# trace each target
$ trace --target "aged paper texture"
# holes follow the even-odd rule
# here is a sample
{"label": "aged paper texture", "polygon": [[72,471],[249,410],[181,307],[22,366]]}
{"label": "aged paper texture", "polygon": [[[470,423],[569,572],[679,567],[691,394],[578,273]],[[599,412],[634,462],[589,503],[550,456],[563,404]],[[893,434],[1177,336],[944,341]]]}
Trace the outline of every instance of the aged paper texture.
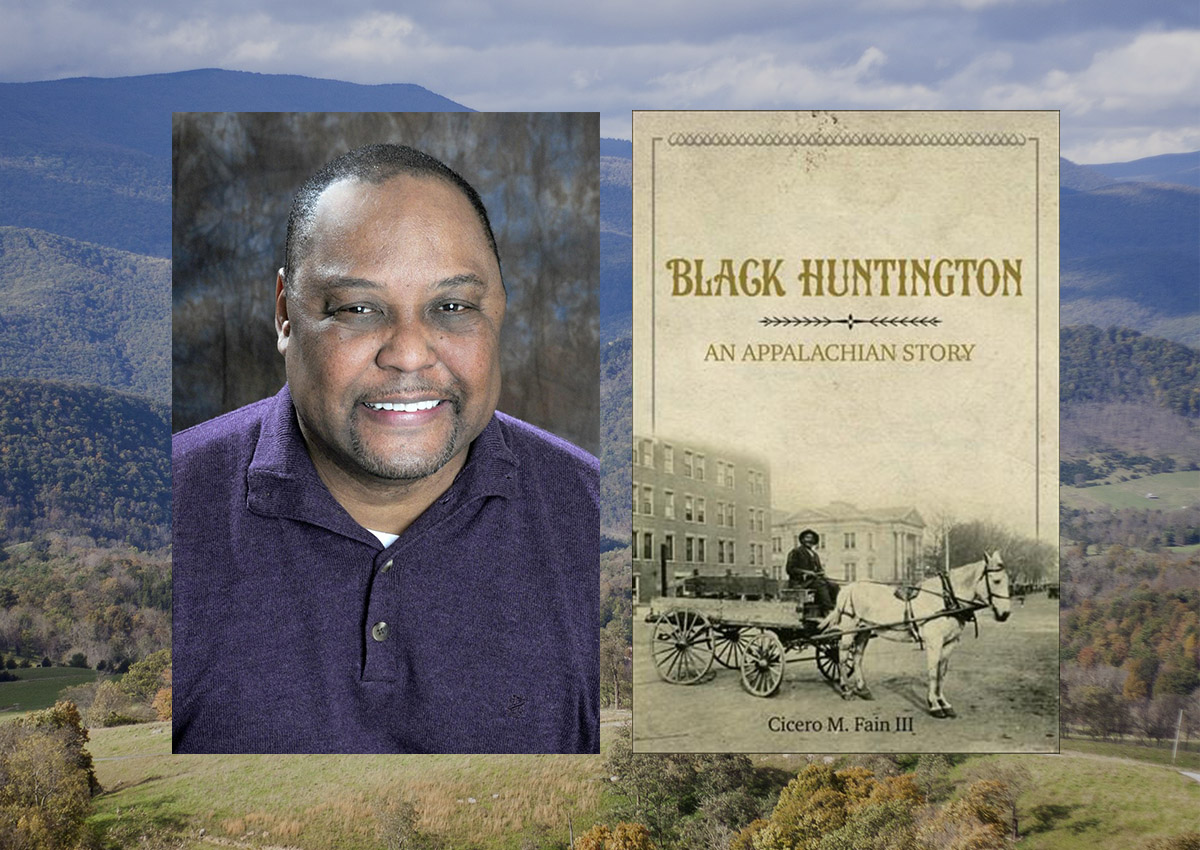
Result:
{"label": "aged paper texture", "polygon": [[633,541],[635,597],[634,749],[641,752],[1052,752],[1058,749],[1057,572],[1058,400],[1058,115],[1054,112],[634,112],[634,351]]}

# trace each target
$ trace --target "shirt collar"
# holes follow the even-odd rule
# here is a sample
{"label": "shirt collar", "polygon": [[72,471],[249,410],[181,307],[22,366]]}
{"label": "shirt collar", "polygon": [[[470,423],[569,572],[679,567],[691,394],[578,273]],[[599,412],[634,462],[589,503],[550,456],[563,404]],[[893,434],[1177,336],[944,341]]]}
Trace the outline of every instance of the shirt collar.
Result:
{"label": "shirt collar", "polygon": [[[289,388],[285,385],[273,398],[263,418],[262,426],[247,473],[247,505],[253,513],[304,522],[379,546],[379,540],[355,521],[335,499],[321,480],[313,464],[299,427]],[[493,415],[484,430],[470,446],[466,463],[449,488],[401,536],[401,540],[441,520],[467,502],[491,496],[510,497],[516,493],[520,463],[506,440],[497,416]]]}

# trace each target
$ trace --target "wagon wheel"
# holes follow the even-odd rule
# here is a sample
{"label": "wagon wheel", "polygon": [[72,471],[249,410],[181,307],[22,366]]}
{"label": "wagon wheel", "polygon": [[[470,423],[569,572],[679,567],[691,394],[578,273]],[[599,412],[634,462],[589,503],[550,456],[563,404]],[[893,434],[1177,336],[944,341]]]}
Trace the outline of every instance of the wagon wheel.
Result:
{"label": "wagon wheel", "polygon": [[712,633],[708,620],[702,613],[690,611],[671,611],[660,615],[655,623],[651,644],[654,663],[661,678],[674,684],[693,684],[699,681],[711,667],[714,653]]}
{"label": "wagon wheel", "polygon": [[762,633],[762,629],[754,627],[718,626],[713,628],[713,647],[715,660],[724,667],[731,669],[738,669],[747,643],[755,636]]}
{"label": "wagon wheel", "polygon": [[785,668],[784,647],[778,635],[771,631],[765,631],[749,639],[742,651],[741,676],[743,687],[751,694],[761,697],[769,697],[777,692],[782,682]]}
{"label": "wagon wheel", "polygon": [[[840,655],[838,643],[834,640],[815,644],[815,658],[818,671],[831,683],[838,684],[840,680],[838,668]],[[853,673],[853,656],[850,657],[848,673]]]}

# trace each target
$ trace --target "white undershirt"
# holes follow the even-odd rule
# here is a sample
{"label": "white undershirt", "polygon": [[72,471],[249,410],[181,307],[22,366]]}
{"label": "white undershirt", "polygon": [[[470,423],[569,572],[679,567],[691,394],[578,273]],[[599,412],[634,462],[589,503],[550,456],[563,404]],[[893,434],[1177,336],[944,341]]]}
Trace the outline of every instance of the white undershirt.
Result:
{"label": "white undershirt", "polygon": [[366,529],[379,539],[385,549],[398,539],[399,535],[378,531],[371,529]]}

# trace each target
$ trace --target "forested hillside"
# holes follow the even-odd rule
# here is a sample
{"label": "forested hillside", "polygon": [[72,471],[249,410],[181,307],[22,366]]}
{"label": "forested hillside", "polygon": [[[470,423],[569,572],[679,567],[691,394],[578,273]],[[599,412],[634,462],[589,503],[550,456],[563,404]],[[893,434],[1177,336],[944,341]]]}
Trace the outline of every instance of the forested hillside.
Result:
{"label": "forested hillside", "polygon": [[170,400],[171,273],[169,260],[138,255],[35,230],[0,226],[0,377],[28,377],[97,385],[147,396],[166,403]]}
{"label": "forested hillside", "polygon": [[171,564],[167,551],[146,553],[124,545],[100,546],[87,540],[49,533],[30,543],[10,545],[0,551],[0,653],[12,653],[34,661],[47,658],[53,663],[115,670],[171,645]]}
{"label": "forested hillside", "polygon": [[1187,417],[1200,417],[1200,351],[1173,341],[1142,335],[1136,331],[1115,327],[1104,330],[1091,326],[1063,327],[1060,338],[1060,402],[1064,405],[1093,402],[1135,402],[1155,405]]}
{"label": "forested hillside", "polygon": [[629,495],[631,478],[630,462],[632,402],[632,341],[627,337],[603,345],[601,353],[601,462],[601,527],[604,534],[623,540],[629,540],[631,524]]}
{"label": "forested hillside", "polygon": [[165,406],[123,393],[56,382],[0,378],[0,543],[23,542],[47,531],[86,536],[98,541],[124,542],[145,549],[166,545],[170,537],[170,507],[169,411]]}

